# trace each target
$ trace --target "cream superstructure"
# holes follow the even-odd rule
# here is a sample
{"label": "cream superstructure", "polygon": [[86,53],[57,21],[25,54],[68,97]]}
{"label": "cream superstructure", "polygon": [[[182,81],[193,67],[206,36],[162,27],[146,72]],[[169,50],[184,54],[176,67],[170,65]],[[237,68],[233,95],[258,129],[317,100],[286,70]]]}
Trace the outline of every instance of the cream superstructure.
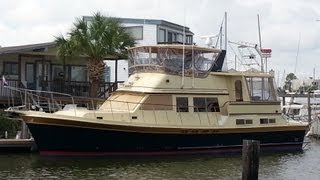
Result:
{"label": "cream superstructure", "polygon": [[[160,45],[156,46],[144,46],[131,49],[131,68],[134,72],[126,82],[102,104],[98,111],[89,111],[85,109],[70,109],[66,111],[58,111],[54,115],[65,116],[69,116],[79,119],[88,120],[101,123],[109,123],[132,124],[149,126],[172,127],[172,126],[182,128],[187,127],[210,128],[240,128],[289,125],[290,123],[299,124],[286,119],[281,115],[280,102],[277,100],[273,82],[273,76],[267,73],[245,72],[212,72],[210,71],[221,50],[202,48],[198,48],[195,46],[175,46]],[[183,78],[180,68],[171,67],[167,74],[168,69],[163,68],[166,60],[171,61],[184,50],[186,55],[193,53],[193,58],[198,58],[194,54],[214,53],[212,60],[205,71],[199,72],[195,69],[196,65],[190,66],[184,69],[185,73]],[[139,50],[144,52],[145,56],[137,54]],[[146,61],[143,63],[134,63],[142,60]],[[194,65],[196,60],[191,59]]]}

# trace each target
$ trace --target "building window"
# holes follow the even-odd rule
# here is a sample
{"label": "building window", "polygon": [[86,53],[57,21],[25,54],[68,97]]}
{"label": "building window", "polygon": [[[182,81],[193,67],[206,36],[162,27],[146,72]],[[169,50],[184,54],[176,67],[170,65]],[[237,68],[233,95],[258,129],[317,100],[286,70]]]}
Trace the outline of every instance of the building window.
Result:
{"label": "building window", "polygon": [[236,80],[235,83],[235,91],[236,101],[243,101],[242,88],[242,84],[241,80]]}
{"label": "building window", "polygon": [[178,97],[177,96],[176,101],[177,112],[189,112],[188,103],[188,97]]}
{"label": "building window", "polygon": [[183,35],[181,34],[177,34],[177,40],[175,41],[182,43],[183,43]]}
{"label": "building window", "polygon": [[18,75],[18,63],[16,62],[4,62],[4,69],[3,71],[5,75]]}
{"label": "building window", "polygon": [[136,40],[143,40],[143,26],[133,26],[131,27],[125,27],[126,32],[127,32],[132,35],[132,37]]}
{"label": "building window", "polygon": [[173,40],[171,41],[176,42],[177,40],[177,34],[175,33],[173,33]]}
{"label": "building window", "polygon": [[166,40],[166,30],[164,29],[159,29],[159,42],[165,42]]}
{"label": "building window", "polygon": [[110,66],[106,66],[105,68],[104,77],[105,82],[110,82]]}
{"label": "building window", "polygon": [[71,81],[87,81],[87,70],[86,66],[71,66]]}
{"label": "building window", "polygon": [[173,42],[173,33],[172,32],[168,32],[168,42]]}
{"label": "building window", "polygon": [[188,44],[192,44],[193,39],[192,41],[192,35],[187,35],[186,38],[186,42],[184,43]]}
{"label": "building window", "polygon": [[52,75],[52,80],[60,80],[64,79],[64,74],[65,76],[64,72],[63,67],[62,65],[52,65],[52,72],[51,77]]}
{"label": "building window", "polygon": [[26,72],[24,73],[26,73],[25,77],[27,82],[30,83],[34,83],[35,77],[34,71],[35,67],[36,66],[32,63],[26,63],[26,68],[25,66]]}
{"label": "building window", "polygon": [[194,112],[220,112],[218,100],[217,98],[211,98],[199,97],[195,97],[194,99],[193,97]]}

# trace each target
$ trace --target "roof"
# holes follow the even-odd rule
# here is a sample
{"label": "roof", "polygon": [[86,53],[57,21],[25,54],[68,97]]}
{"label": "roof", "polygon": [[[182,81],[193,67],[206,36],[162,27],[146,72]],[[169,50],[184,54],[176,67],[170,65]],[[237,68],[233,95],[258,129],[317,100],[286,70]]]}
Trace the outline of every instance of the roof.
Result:
{"label": "roof", "polygon": [[49,42],[45,43],[33,44],[17,46],[1,47],[0,50],[0,55],[5,54],[19,53],[24,52],[41,52],[45,50],[47,48],[54,47],[55,45],[55,43],[53,42]]}
{"label": "roof", "polygon": [[213,48],[200,47],[195,45],[184,45],[180,44],[172,45],[164,44],[161,44],[157,45],[146,45],[140,46],[129,48],[129,50],[140,48],[151,48],[153,52],[155,49],[162,48],[172,49],[183,50],[187,50],[200,51],[204,53],[219,53],[223,50],[219,49]]}
{"label": "roof", "polygon": [[[178,30],[183,31],[184,29],[186,33],[194,35],[194,33],[190,31],[189,27],[183,26],[178,24],[163,20],[155,19],[148,19],[130,18],[117,18],[120,22],[124,23],[139,24],[151,24],[163,26],[172,28]],[[89,20],[93,17],[91,16],[83,16],[83,19],[85,20]]]}

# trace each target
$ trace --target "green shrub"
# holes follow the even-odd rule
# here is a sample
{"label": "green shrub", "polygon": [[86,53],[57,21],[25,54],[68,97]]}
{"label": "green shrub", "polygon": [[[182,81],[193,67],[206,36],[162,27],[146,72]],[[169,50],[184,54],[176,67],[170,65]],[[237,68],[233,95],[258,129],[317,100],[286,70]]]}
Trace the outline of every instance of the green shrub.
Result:
{"label": "green shrub", "polygon": [[21,122],[18,120],[10,119],[6,116],[6,112],[3,112],[1,109],[0,112],[0,138],[4,138],[5,134],[5,130],[6,131],[8,132],[8,138],[14,138],[17,132],[17,131],[21,130]]}

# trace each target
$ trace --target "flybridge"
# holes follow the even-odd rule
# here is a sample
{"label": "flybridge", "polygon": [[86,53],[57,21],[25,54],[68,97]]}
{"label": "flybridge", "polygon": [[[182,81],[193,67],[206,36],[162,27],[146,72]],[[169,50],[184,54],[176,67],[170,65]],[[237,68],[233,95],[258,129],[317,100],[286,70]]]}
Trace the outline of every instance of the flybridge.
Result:
{"label": "flybridge", "polygon": [[179,75],[199,77],[206,77],[212,69],[222,69],[214,66],[223,65],[217,61],[222,59],[218,57],[222,54],[223,50],[212,48],[205,48],[199,47],[192,45],[157,45],[155,46],[142,46],[129,49],[129,73],[132,74],[140,72],[159,72],[174,75]]}

